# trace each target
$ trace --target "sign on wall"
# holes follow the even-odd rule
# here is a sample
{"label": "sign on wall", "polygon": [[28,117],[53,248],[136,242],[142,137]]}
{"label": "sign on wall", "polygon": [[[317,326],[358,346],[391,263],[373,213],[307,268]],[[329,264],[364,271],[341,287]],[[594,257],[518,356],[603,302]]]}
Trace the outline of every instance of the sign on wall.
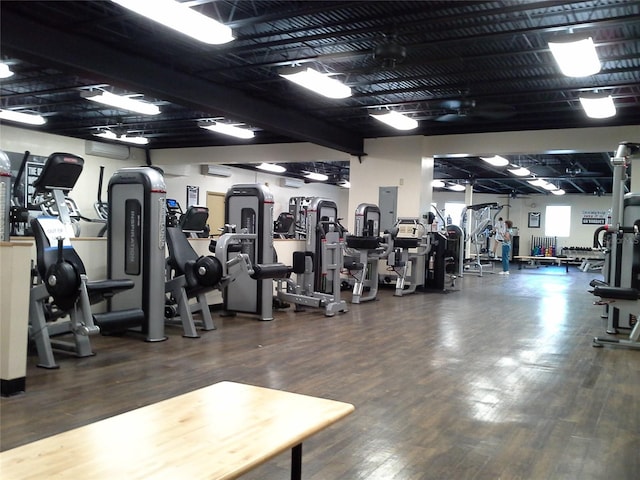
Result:
{"label": "sign on wall", "polygon": [[582,210],[582,219],[581,223],[585,225],[603,225],[607,223],[607,218],[610,218],[610,211],[604,210]]}

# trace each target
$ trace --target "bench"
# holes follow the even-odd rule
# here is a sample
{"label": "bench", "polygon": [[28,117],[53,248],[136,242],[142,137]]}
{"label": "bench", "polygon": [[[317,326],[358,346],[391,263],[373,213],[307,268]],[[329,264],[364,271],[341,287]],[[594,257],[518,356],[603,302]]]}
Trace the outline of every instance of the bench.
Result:
{"label": "bench", "polygon": [[176,479],[235,479],[283,452],[292,449],[292,479],[301,479],[302,442],[351,413],[355,407],[347,403],[232,382],[224,381],[210,386],[43,439],[0,453],[0,471],[5,479],[74,479],[89,478],[96,480],[167,478]]}
{"label": "bench", "polygon": [[522,270],[523,264],[538,268],[540,264],[557,264],[558,266],[565,265],[567,274],[569,271],[569,263],[575,261],[574,257],[529,256],[514,256],[513,259],[518,262],[518,269]]}

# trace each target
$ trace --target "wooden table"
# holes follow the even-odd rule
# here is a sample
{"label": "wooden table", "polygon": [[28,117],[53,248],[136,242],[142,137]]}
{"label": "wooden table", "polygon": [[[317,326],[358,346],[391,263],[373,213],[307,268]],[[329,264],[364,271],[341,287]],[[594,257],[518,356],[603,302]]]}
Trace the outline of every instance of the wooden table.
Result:
{"label": "wooden table", "polygon": [[5,479],[19,480],[52,478],[61,479],[123,480],[146,479],[234,479],[283,452],[292,448],[292,480],[301,478],[302,441],[351,413],[354,409],[352,404],[226,381],[46,438],[0,453],[0,476]]}

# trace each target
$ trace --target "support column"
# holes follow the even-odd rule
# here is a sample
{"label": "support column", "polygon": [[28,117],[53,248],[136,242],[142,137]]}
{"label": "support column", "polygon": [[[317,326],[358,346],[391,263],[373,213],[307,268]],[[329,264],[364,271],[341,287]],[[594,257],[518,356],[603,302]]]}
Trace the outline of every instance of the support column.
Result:
{"label": "support column", "polygon": [[32,242],[0,242],[1,287],[0,292],[0,345],[0,392],[2,396],[14,395],[25,391],[26,381],[29,299]]}

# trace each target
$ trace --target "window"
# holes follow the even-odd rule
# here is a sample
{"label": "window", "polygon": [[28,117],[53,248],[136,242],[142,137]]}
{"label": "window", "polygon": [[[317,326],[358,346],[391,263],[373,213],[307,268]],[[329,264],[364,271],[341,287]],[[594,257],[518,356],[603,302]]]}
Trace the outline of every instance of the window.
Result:
{"label": "window", "polygon": [[465,207],[465,203],[450,203],[446,202],[444,206],[444,215],[446,219],[451,218],[451,223],[458,226],[462,226],[461,222],[461,218],[462,212]]}
{"label": "window", "polygon": [[571,206],[546,206],[545,222],[545,236],[552,237],[570,237],[571,210]]}

